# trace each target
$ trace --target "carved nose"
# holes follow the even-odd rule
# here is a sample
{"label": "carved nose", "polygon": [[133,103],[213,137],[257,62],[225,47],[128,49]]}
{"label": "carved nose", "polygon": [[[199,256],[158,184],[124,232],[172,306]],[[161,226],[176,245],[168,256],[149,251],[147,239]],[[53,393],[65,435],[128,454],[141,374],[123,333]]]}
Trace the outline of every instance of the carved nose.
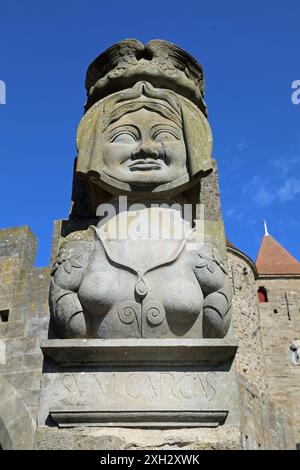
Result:
{"label": "carved nose", "polygon": [[150,158],[157,159],[160,157],[160,153],[158,148],[152,143],[143,143],[135,150],[137,151],[133,152],[132,157],[133,159],[137,159],[141,158],[143,159]]}

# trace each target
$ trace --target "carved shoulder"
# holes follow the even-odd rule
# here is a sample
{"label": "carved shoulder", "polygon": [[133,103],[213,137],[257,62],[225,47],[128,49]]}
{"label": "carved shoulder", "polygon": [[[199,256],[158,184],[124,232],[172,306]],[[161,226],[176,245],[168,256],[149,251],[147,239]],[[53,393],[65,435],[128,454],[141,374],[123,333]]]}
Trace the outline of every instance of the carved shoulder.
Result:
{"label": "carved shoulder", "polygon": [[195,275],[201,287],[205,297],[203,307],[203,333],[204,337],[208,337],[223,338],[226,334],[229,327],[231,316],[232,291],[230,281],[224,265],[216,247],[206,244],[197,254],[194,269]]}
{"label": "carved shoulder", "polygon": [[62,244],[52,270],[52,274],[55,284],[64,289],[76,292],[81,282],[89,262],[90,255],[93,248],[93,242],[84,240],[77,240],[73,241],[67,241]]}
{"label": "carved shoulder", "polygon": [[194,265],[194,272],[197,279],[203,291],[204,295],[207,295],[220,289],[223,287],[227,274],[224,264],[216,247],[210,244],[205,244],[201,250],[197,252]]}

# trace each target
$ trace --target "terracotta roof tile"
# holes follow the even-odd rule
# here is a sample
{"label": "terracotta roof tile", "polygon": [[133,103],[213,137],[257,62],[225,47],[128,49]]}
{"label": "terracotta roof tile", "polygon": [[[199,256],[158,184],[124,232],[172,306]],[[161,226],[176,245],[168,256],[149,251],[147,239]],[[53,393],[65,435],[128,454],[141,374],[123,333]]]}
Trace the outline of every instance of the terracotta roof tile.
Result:
{"label": "terracotta roof tile", "polygon": [[300,263],[284,248],[270,235],[265,235],[262,241],[257,258],[256,263],[257,269],[259,274],[276,274],[280,275],[289,274],[300,274]]}

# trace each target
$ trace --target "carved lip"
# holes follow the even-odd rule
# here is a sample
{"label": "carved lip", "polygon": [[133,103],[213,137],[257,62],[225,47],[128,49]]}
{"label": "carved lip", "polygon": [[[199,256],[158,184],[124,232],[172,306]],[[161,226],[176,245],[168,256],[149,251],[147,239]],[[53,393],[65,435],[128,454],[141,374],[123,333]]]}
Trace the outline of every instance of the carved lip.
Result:
{"label": "carved lip", "polygon": [[129,169],[132,171],[145,171],[161,169],[161,164],[159,161],[150,159],[145,159],[147,160],[138,160],[133,163],[130,166],[129,164]]}

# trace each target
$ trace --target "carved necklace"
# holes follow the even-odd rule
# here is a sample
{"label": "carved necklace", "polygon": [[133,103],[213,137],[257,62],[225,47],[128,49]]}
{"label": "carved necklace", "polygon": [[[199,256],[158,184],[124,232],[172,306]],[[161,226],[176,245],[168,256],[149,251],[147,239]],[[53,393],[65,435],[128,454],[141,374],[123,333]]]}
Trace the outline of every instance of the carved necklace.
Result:
{"label": "carved necklace", "polygon": [[147,273],[156,269],[156,268],[168,265],[174,262],[178,258],[185,246],[191,234],[195,229],[191,229],[187,234],[185,239],[181,242],[173,255],[165,261],[154,264],[145,270],[144,271],[138,270],[132,265],[122,263],[118,260],[111,254],[109,249],[103,236],[100,229],[94,226],[92,226],[96,233],[98,237],[109,260],[119,267],[125,269],[129,270],[138,276],[135,286],[135,292],[141,300],[147,295],[148,291],[148,287],[144,277]]}

